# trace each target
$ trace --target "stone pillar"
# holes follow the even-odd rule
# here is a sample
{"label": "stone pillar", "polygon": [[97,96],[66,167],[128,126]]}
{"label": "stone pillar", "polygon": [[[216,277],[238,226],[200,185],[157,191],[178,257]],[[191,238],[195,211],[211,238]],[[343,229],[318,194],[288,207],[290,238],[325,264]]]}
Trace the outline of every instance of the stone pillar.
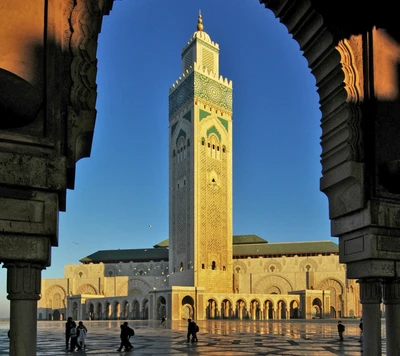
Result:
{"label": "stone pillar", "polygon": [[41,276],[41,271],[44,267],[38,264],[23,262],[11,262],[3,264],[7,270],[7,291],[10,302],[10,356],[36,356],[37,310],[37,302],[40,298]]}
{"label": "stone pillar", "polygon": [[[382,288],[380,279],[374,278],[366,278],[358,280],[360,284],[360,299],[363,309],[363,342],[364,356],[378,356],[382,355],[381,338],[381,315],[380,306],[381,302]],[[388,353],[389,356],[393,354]]]}
{"label": "stone pillar", "polygon": [[400,279],[388,279],[383,281],[383,301],[385,305],[386,311],[386,342],[387,354],[388,356],[397,355],[400,349],[400,330],[398,326],[400,325]]}

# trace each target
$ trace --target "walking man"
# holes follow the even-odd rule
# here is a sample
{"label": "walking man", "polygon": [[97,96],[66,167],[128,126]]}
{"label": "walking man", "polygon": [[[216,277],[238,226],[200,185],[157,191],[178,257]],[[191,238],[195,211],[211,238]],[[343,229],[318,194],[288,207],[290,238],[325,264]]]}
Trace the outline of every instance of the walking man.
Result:
{"label": "walking man", "polygon": [[73,326],[73,321],[72,317],[68,317],[67,320],[67,322],[65,324],[65,330],[66,346],[67,351],[69,348],[69,343],[71,338],[70,331]]}
{"label": "walking man", "polygon": [[188,326],[187,339],[187,343],[191,342],[190,341],[191,338],[193,343],[194,342],[196,338],[195,333],[196,324],[193,321],[192,323],[192,319],[189,318],[188,321]]}
{"label": "walking man", "polygon": [[337,327],[339,336],[340,337],[340,341],[343,341],[344,340],[343,335],[344,330],[345,332],[345,327],[339,319]]}

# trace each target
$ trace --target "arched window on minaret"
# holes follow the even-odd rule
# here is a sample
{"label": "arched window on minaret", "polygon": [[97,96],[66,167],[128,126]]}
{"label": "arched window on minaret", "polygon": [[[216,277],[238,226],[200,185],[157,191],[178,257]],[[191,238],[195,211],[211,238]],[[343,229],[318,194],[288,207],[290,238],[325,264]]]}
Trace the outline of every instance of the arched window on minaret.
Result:
{"label": "arched window on minaret", "polygon": [[215,270],[216,268],[216,262],[214,261],[212,261],[212,270]]}
{"label": "arched window on minaret", "polygon": [[210,156],[215,159],[220,159],[219,148],[219,144],[220,144],[218,139],[215,135],[211,135],[209,138],[209,143],[208,148],[209,148],[208,152],[209,156]]}
{"label": "arched window on minaret", "polygon": [[205,265],[206,264],[202,263],[202,269],[205,269]]}
{"label": "arched window on minaret", "polygon": [[184,270],[183,263],[182,261],[180,264],[180,271],[183,271]]}
{"label": "arched window on minaret", "polygon": [[178,142],[177,145],[177,153],[178,151],[177,157],[177,161],[178,163],[185,159],[186,157],[186,148],[185,139],[182,137],[181,137]]}

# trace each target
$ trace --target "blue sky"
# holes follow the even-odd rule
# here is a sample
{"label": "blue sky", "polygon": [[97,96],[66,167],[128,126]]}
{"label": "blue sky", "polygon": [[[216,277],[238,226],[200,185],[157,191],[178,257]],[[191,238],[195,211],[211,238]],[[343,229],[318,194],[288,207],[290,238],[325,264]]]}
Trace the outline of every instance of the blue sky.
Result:
{"label": "blue sky", "polygon": [[[52,266],[43,271],[42,278],[64,277],[64,266],[99,250],[143,248],[152,246],[168,237],[168,90],[181,74],[181,51],[196,30],[198,11],[202,11],[204,30],[220,47],[220,74],[233,81],[233,231],[235,235],[256,234],[270,242],[329,240],[338,241],[330,236],[327,197],[318,189],[321,175],[320,152],[320,113],[315,83],[298,44],[273,14],[256,0],[134,0],[115,1],[110,16],[104,17],[98,48],[98,75],[97,117],[91,156],[77,162],[75,190],[67,192],[67,212],[60,212],[59,246],[52,249]],[[7,317],[9,310],[6,294],[6,269],[0,269],[0,317]]]}

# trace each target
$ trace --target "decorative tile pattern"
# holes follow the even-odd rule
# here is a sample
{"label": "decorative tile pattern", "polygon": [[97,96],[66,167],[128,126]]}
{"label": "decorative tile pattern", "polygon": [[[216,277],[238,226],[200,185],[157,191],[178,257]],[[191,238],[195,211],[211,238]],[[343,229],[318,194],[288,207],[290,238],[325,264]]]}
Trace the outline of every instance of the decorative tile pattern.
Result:
{"label": "decorative tile pattern", "polygon": [[232,89],[222,83],[196,71],[191,72],[169,96],[169,116],[171,117],[178,110],[189,100],[193,100],[194,97],[199,98],[213,105],[215,107],[232,112]]}

